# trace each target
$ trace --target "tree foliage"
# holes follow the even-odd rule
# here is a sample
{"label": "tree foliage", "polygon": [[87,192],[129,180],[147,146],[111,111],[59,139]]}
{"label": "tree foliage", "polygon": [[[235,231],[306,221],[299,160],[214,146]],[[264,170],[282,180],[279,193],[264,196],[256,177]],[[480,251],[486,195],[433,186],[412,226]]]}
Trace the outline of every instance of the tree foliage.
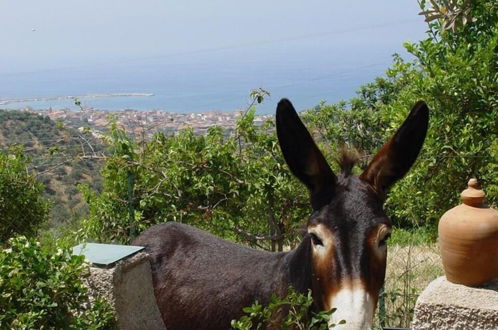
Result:
{"label": "tree foliage", "polygon": [[393,65],[387,70],[386,75],[362,87],[358,92],[358,96],[349,101],[329,106],[321,105],[309,112],[307,118],[324,139],[325,144],[335,147],[341,143],[354,145],[366,155],[372,155],[400,124],[413,104],[420,99],[425,100],[431,109],[430,129],[417,165],[393,189],[387,202],[388,212],[398,225],[411,227],[415,224],[434,224],[445,211],[458,203],[458,194],[465,188],[468,178],[476,176],[486,189],[489,203],[496,206],[498,199],[498,184],[496,179],[498,170],[497,138],[498,120],[498,2],[481,0],[472,2],[471,7],[472,20],[456,29],[447,29],[443,17],[428,23],[427,38],[417,43],[408,43],[404,46],[416,58],[408,62],[395,54]]}
{"label": "tree foliage", "polygon": [[22,148],[18,147],[13,147],[7,152],[0,151],[0,243],[4,243],[9,238],[17,234],[34,235],[38,227],[48,219],[49,203],[42,198],[43,187],[28,170],[29,160],[24,153]]}
{"label": "tree foliage", "polygon": [[336,307],[328,311],[315,312],[317,313],[310,312],[313,304],[312,291],[308,290],[307,294],[302,294],[298,292],[291,286],[287,295],[283,298],[273,295],[267,305],[263,305],[256,301],[250,306],[243,309],[246,314],[239,319],[230,321],[232,328],[241,330],[262,329],[303,330],[323,330],[335,327],[335,326],[347,324],[347,320],[341,320],[336,323],[331,322],[331,316],[336,311]]}
{"label": "tree foliage", "polygon": [[192,130],[184,130],[174,135],[157,134],[151,141],[136,142],[127,137],[123,130],[114,125],[109,136],[109,141],[114,153],[107,160],[103,171],[104,185],[101,194],[84,188],[85,195],[90,206],[90,216],[84,223],[84,233],[97,240],[129,242],[134,235],[154,224],[167,221],[177,221],[197,226],[220,236],[275,250],[282,249],[284,244],[293,242],[296,234],[296,227],[303,219],[308,211],[307,195],[290,174],[281,155],[271,120],[260,127],[254,124],[255,109],[251,108],[238,122],[236,130],[232,133],[226,132],[217,127],[211,127],[206,135],[195,135]]}

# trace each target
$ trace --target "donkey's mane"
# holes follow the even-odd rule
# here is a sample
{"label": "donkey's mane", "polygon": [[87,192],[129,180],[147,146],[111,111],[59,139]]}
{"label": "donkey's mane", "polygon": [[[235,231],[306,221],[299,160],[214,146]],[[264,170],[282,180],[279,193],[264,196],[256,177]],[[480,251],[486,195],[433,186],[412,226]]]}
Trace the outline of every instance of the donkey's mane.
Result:
{"label": "donkey's mane", "polygon": [[350,147],[342,146],[340,149],[338,159],[337,157],[337,162],[341,169],[342,174],[346,177],[351,175],[353,167],[360,162],[361,156],[358,150]]}

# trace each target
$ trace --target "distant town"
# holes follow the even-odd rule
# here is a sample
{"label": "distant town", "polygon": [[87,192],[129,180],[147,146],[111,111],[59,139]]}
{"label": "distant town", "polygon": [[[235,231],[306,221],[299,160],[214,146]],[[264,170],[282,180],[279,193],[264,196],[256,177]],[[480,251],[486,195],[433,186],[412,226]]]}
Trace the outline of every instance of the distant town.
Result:
{"label": "distant town", "polygon": [[[188,128],[192,128],[195,132],[200,134],[206,132],[208,128],[216,125],[225,129],[233,129],[238,118],[243,114],[242,110],[238,111],[228,112],[211,111],[203,113],[172,113],[161,110],[145,111],[141,111],[130,109],[115,111],[99,110],[91,108],[78,111],[67,109],[35,109],[26,107],[18,110],[28,111],[46,116],[55,121],[61,121],[70,125],[81,129],[86,126],[98,132],[106,130],[112,117],[116,118],[117,123],[123,126],[129,134],[147,137],[151,136],[156,132],[160,132],[173,133],[181,129]],[[255,124],[260,125],[267,120],[272,118],[274,115],[257,115],[255,118]]]}

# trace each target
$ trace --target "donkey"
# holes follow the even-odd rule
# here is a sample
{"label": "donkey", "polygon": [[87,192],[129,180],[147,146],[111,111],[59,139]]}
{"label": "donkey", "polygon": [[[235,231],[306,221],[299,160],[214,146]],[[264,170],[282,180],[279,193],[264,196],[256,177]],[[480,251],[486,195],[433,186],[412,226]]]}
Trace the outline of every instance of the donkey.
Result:
{"label": "donkey", "polygon": [[132,244],[145,246],[151,257],[154,290],[158,306],[168,330],[183,329],[228,329],[232,319],[238,319],[243,313],[241,309],[257,301],[267,303],[273,293],[285,297],[289,285],[304,293],[311,288],[315,311],[337,308],[330,322],[346,321],[345,329],[367,329],[371,326],[379,292],[384,282],[386,263],[386,243],[391,231],[391,223],[383,211],[383,202],[390,186],[405,175],[416,159],[424,141],[428,126],[428,107],[421,100],[414,106],[408,117],[395,134],[374,157],[360,176],[351,175],[352,160],[343,161],[341,174],[335,175],[295,111],[290,101],[282,98],[277,107],[276,124],[279,143],[285,159],[292,173],[308,188],[313,211],[307,222],[307,231],[298,247],[290,252],[272,253],[241,246],[218,238],[208,233],[180,223],[170,222],[153,226],[138,237]]}

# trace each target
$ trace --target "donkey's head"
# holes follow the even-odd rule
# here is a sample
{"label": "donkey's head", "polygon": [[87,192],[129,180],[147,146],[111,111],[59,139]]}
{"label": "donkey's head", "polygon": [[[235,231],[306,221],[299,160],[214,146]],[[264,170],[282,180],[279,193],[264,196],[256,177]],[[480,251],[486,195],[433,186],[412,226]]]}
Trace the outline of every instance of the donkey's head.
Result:
{"label": "donkey's head", "polygon": [[333,321],[346,320],[348,329],[364,329],[370,327],[379,292],[384,282],[386,263],[386,243],[391,231],[391,222],[384,213],[383,202],[387,191],[396,181],[404,176],[417,158],[425,137],[428,125],[428,109],[424,102],[418,102],[400,128],[375,156],[360,177],[350,174],[351,164],[346,160],[341,174],[335,175],[289,101],[283,98],[278,105],[276,119],[279,142],[285,159],[294,175],[307,186],[314,211],[307,224],[307,233],[303,244],[308,244],[311,250],[312,280],[312,288],[315,304],[325,310],[336,307],[338,311],[333,314]]}

